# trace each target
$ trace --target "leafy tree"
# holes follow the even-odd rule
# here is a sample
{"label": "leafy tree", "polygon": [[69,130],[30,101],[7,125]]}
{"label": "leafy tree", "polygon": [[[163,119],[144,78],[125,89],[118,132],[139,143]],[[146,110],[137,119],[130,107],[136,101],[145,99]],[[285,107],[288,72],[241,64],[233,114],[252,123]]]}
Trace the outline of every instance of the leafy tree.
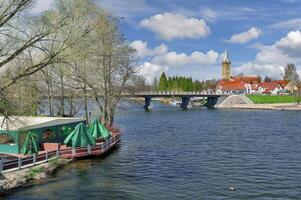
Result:
{"label": "leafy tree", "polygon": [[165,72],[163,72],[160,77],[159,82],[159,91],[166,91],[168,88],[168,83],[167,78]]}

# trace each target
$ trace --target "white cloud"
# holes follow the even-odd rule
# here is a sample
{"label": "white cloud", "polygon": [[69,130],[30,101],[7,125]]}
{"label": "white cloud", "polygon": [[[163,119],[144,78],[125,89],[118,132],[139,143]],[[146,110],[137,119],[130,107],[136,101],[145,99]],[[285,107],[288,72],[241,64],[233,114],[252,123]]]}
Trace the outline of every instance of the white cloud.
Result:
{"label": "white cloud", "polygon": [[149,56],[154,56],[163,54],[167,53],[168,49],[168,47],[164,44],[159,45],[161,46],[156,47],[153,49],[149,49],[148,47],[148,43],[140,40],[137,40],[130,43],[130,47],[131,47],[137,51],[137,55],[141,58],[143,58]]}
{"label": "white cloud", "polygon": [[263,46],[256,56],[255,60],[247,63],[239,67],[234,69],[234,72],[237,73],[243,72],[244,74],[255,75],[268,76],[272,76],[276,78],[280,78],[284,70],[284,66],[288,63],[293,63],[297,65],[297,66],[301,64],[301,31],[291,31],[284,37],[277,41],[273,45],[267,46]]}
{"label": "white cloud", "polygon": [[144,64],[140,66],[138,73],[138,74],[142,76],[146,79],[147,83],[151,84],[153,82],[154,78],[158,78],[162,73],[168,71],[169,68],[167,66],[163,66],[154,64],[148,62],[144,62]]}
{"label": "white cloud", "polygon": [[236,34],[232,35],[231,40],[230,38],[229,42],[234,43],[238,43],[243,44],[254,39],[258,38],[261,34],[261,30],[255,27],[253,27],[248,30],[241,33]]}
{"label": "white cloud", "polygon": [[113,15],[124,18],[127,22],[133,22],[133,18],[143,14],[152,12],[152,8],[148,6],[146,0],[99,0],[95,1],[102,7],[112,13]]}
{"label": "white cloud", "polygon": [[145,19],[140,22],[140,26],[141,26],[150,30],[157,34],[161,38],[167,40],[171,40],[177,38],[183,39],[184,38],[191,38],[195,39],[208,36],[211,32],[209,27],[203,19],[192,18],[188,18],[181,14],[165,13],[163,14],[158,14],[151,17],[147,19]]}
{"label": "white cloud", "polygon": [[211,65],[216,63],[218,59],[219,55],[218,53],[212,50],[211,50],[206,53],[201,52],[197,51],[194,52],[190,55],[183,53],[178,54],[177,52],[169,52],[165,54],[159,56],[153,57],[155,58],[151,61],[154,63],[168,66],[173,67],[179,67],[183,66],[184,67],[188,65]]}
{"label": "white cloud", "polygon": [[223,20],[240,21],[244,19],[248,19],[253,18],[251,19],[257,18],[261,18],[266,13],[264,9],[262,8],[255,8],[239,6],[235,6],[231,5],[232,6],[223,6],[211,8],[209,7],[203,7],[200,9],[200,13],[203,18],[210,21]]}
{"label": "white cloud", "polygon": [[203,7],[200,11],[203,18],[209,21],[213,21],[217,20],[218,16],[219,18],[219,13],[208,7],[204,8]]}
{"label": "white cloud", "polygon": [[[199,51],[195,51],[190,54],[181,53],[173,52],[168,52],[168,47],[163,44],[152,49],[149,48],[147,43],[140,40],[131,42],[129,45],[137,50],[137,55],[143,58],[144,63],[141,66],[138,72],[141,76],[145,77],[148,83],[150,83],[153,81],[154,77],[158,77],[163,71],[167,71],[171,68],[173,72],[177,71],[181,71],[181,74],[190,75],[190,76],[199,77],[199,73],[203,66],[210,67],[210,73],[213,73],[213,69],[219,61],[220,56],[216,51],[211,50],[205,53]],[[206,70],[203,74],[202,78],[205,78],[206,74]]]}
{"label": "white cloud", "polygon": [[55,1],[53,0],[37,0],[35,5],[33,9],[30,11],[33,13],[40,13],[49,9],[53,3]]}
{"label": "white cloud", "polygon": [[277,48],[281,50],[288,55],[291,56],[295,57],[296,56],[300,57],[301,53],[301,31],[292,31],[288,33],[287,36],[278,41],[275,45]]}
{"label": "white cloud", "polygon": [[274,64],[259,64],[255,62],[249,62],[237,68],[234,68],[234,73],[237,74],[242,73],[245,75],[261,76],[263,77],[267,76],[277,78],[279,78],[283,72],[284,67],[280,65]]}
{"label": "white cloud", "polygon": [[276,23],[270,26],[272,28],[287,29],[301,29],[301,18],[294,18],[296,19],[292,19]]}

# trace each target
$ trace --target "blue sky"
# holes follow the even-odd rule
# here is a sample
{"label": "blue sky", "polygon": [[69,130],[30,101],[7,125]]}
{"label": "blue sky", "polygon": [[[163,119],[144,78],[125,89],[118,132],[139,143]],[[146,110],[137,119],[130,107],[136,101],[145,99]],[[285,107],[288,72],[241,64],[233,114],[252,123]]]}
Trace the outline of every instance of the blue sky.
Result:
{"label": "blue sky", "polygon": [[[131,46],[136,49],[141,64],[140,73],[150,82],[164,71],[171,75],[180,75],[191,76],[195,79],[201,80],[221,77],[221,70],[220,63],[226,44],[228,48],[232,65],[233,75],[242,72],[246,75],[252,75],[271,76],[276,78],[280,77],[286,63],[291,62],[295,63],[301,76],[301,0],[184,0],[97,0],[98,4],[116,16],[121,17],[121,29]],[[35,11],[45,10],[50,4],[51,0],[39,0]]]}

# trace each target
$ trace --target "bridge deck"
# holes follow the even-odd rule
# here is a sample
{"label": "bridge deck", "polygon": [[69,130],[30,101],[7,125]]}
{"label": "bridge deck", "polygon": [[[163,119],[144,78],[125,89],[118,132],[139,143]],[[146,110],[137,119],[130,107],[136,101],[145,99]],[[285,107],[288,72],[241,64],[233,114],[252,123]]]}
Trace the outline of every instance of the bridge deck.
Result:
{"label": "bridge deck", "polygon": [[128,94],[124,94],[121,96],[128,97],[164,97],[214,97],[229,96],[229,94],[222,94],[210,93],[192,92],[139,92],[141,93]]}

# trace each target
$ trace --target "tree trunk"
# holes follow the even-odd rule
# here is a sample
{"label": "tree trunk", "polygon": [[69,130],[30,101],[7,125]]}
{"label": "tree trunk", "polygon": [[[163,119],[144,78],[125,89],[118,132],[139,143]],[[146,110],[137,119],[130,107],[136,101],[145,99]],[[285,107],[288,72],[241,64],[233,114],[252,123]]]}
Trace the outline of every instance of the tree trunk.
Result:
{"label": "tree trunk", "polygon": [[69,116],[73,116],[74,115],[73,108],[73,94],[71,91],[70,99],[70,103]]}
{"label": "tree trunk", "polygon": [[85,113],[86,123],[89,124],[88,108],[87,93],[87,87],[85,83],[84,85],[84,89],[83,87],[84,95],[84,107]]}
{"label": "tree trunk", "polygon": [[52,72],[51,74],[52,70],[52,68],[51,66],[49,73],[49,112],[51,117],[54,116],[53,105],[53,98],[54,100],[53,93],[53,89],[52,76]]}
{"label": "tree trunk", "polygon": [[60,114],[63,118],[65,112],[64,109],[64,76],[63,71],[61,65],[60,68],[60,76],[61,92],[60,110]]}

